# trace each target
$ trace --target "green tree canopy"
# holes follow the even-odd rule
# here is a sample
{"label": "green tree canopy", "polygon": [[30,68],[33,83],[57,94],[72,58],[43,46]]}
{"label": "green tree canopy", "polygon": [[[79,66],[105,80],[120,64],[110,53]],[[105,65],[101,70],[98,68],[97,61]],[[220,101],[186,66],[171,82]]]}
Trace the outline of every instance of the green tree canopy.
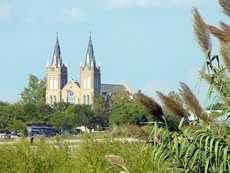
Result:
{"label": "green tree canopy", "polygon": [[28,84],[21,93],[21,102],[24,104],[30,103],[37,104],[45,104],[45,99],[46,85],[46,81],[45,79],[41,80],[39,78],[32,74],[29,75],[29,80]]}
{"label": "green tree canopy", "polygon": [[110,108],[109,125],[116,125],[135,124],[140,124],[149,120],[150,118],[149,113],[146,109],[144,105],[139,102],[135,99],[131,97],[130,98],[130,94],[121,92],[118,92],[113,94],[111,99]]}
{"label": "green tree canopy", "polygon": [[72,129],[75,127],[84,125],[89,127],[93,118],[94,118],[93,113],[90,107],[89,106],[81,105],[70,105],[65,109],[64,109],[61,111],[56,111],[50,115],[50,123],[59,129]]}

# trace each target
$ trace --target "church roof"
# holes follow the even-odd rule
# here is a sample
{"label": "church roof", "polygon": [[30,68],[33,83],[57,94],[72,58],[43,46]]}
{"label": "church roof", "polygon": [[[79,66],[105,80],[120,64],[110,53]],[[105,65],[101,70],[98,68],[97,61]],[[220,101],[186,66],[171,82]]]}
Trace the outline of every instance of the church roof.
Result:
{"label": "church roof", "polygon": [[80,83],[77,81],[73,81],[74,83],[80,87]]}
{"label": "church roof", "polygon": [[104,93],[102,92],[111,93],[115,91],[124,91],[128,90],[126,86],[125,85],[117,84],[101,84],[101,92]]}
{"label": "church roof", "polygon": [[92,68],[96,68],[96,62],[94,52],[92,40],[91,35],[90,33],[89,43],[88,41],[88,46],[86,54],[86,56],[84,64],[84,66],[82,67],[86,68],[84,67]]}
{"label": "church roof", "polygon": [[65,86],[64,85],[64,90],[68,90],[72,88],[72,87],[76,87],[80,89],[80,85],[78,81],[73,80],[69,80]]}
{"label": "church roof", "polygon": [[54,49],[54,51],[51,63],[50,65],[54,65],[58,67],[61,67],[63,65],[62,60],[60,47],[59,42],[58,36],[57,34],[55,46]]}

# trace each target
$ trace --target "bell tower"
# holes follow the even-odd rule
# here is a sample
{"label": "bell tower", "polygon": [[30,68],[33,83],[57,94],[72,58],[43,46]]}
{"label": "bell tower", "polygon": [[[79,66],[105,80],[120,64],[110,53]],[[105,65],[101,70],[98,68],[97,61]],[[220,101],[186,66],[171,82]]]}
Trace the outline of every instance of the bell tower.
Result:
{"label": "bell tower", "polygon": [[101,75],[100,68],[96,63],[93,46],[91,35],[91,32],[90,35],[85,59],[84,63],[80,67],[80,85],[82,93],[81,94],[81,104],[86,104],[91,105],[93,102],[94,97],[100,95],[101,89]]}
{"label": "bell tower", "polygon": [[55,103],[61,102],[62,100],[61,96],[62,92],[61,92],[63,88],[66,84],[68,79],[67,75],[67,67],[63,64],[62,60],[60,47],[59,42],[58,35],[57,33],[56,42],[55,44],[53,56],[51,62],[48,66],[47,80],[46,97],[46,104],[48,104],[52,105]]}

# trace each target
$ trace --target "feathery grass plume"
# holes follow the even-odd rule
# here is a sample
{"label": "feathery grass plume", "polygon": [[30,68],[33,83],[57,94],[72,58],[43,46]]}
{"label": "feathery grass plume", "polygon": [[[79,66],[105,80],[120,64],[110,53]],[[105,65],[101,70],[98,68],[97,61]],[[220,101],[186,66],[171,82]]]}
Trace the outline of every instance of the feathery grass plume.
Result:
{"label": "feathery grass plume", "polygon": [[208,29],[210,33],[211,33],[221,41],[224,42],[229,42],[230,40],[230,34],[226,32],[225,31],[218,28],[214,26],[210,25],[208,25]]}
{"label": "feathery grass plume", "polygon": [[224,31],[228,34],[230,34],[230,25],[223,22],[220,22],[220,25],[223,31]]}
{"label": "feathery grass plume", "polygon": [[107,160],[113,164],[114,165],[119,167],[128,173],[129,171],[123,158],[119,156],[115,155],[107,155],[105,156],[106,160]]}
{"label": "feathery grass plume", "polygon": [[183,108],[183,106],[178,102],[168,96],[166,96],[160,92],[158,91],[156,92],[159,97],[167,109],[176,115],[182,117],[187,117],[189,114],[189,112]]}
{"label": "feathery grass plume", "polygon": [[192,12],[193,18],[193,29],[197,38],[199,44],[205,54],[208,54],[206,53],[211,52],[211,44],[210,37],[209,33],[207,29],[207,26],[203,20],[201,16],[196,8],[193,8]]}
{"label": "feathery grass plume", "polygon": [[164,117],[163,111],[160,105],[153,99],[145,95],[140,92],[139,91],[136,95],[135,93],[135,98],[143,105],[144,105],[147,111],[152,115],[153,115],[159,120],[163,122],[165,122],[164,118],[163,115]]}
{"label": "feathery grass plume", "polygon": [[219,3],[223,9],[225,14],[229,16],[230,16],[230,1],[228,0],[219,0]]}
{"label": "feathery grass plume", "polygon": [[205,79],[211,86],[213,83],[214,78],[210,75],[204,72],[200,71],[200,74],[201,78]]}
{"label": "feathery grass plume", "polygon": [[214,121],[209,117],[208,116],[208,115],[201,106],[199,102],[195,96],[192,92],[190,88],[184,83],[180,82],[181,89],[179,89],[180,93],[180,94],[182,97],[186,105],[190,111],[191,111],[198,117],[202,120],[207,123],[210,123]]}
{"label": "feathery grass plume", "polygon": [[221,43],[220,48],[220,50],[221,56],[223,60],[227,70],[230,72],[230,43],[225,43],[227,44]]}

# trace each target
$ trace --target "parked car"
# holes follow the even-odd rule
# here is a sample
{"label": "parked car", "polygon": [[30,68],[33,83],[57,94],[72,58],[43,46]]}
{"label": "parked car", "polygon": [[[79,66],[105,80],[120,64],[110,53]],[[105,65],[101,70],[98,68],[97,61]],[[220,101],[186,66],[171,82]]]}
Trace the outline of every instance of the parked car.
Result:
{"label": "parked car", "polygon": [[16,132],[11,132],[10,137],[12,139],[16,139],[20,137]]}
{"label": "parked car", "polygon": [[0,138],[5,138],[6,137],[6,133],[4,132],[0,132]]}
{"label": "parked car", "polygon": [[15,132],[0,132],[0,138],[9,139],[15,139],[19,137],[19,135]]}

